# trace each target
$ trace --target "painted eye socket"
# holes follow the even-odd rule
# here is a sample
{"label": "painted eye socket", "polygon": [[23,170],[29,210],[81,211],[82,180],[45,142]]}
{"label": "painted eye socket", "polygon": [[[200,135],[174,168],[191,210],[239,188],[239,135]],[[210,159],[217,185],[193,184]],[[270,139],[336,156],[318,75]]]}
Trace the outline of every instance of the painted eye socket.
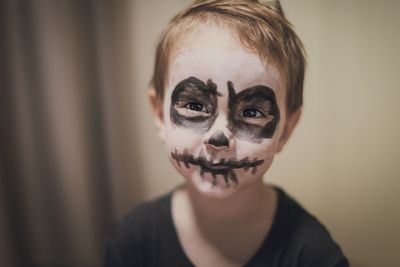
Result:
{"label": "painted eye socket", "polygon": [[203,104],[196,102],[191,102],[187,103],[184,107],[190,110],[197,112],[203,112],[208,113],[208,112]]}
{"label": "painted eye socket", "polygon": [[264,117],[264,114],[258,110],[253,108],[247,108],[243,110],[241,115],[242,117],[251,118],[259,118]]}

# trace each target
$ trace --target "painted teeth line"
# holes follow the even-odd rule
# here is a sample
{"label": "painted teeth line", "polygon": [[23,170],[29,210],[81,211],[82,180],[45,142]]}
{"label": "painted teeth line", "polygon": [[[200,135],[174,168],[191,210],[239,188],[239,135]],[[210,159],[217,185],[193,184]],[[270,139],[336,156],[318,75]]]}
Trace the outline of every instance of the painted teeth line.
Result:
{"label": "painted teeth line", "polygon": [[[225,182],[228,187],[230,185],[229,181],[231,181],[236,185],[238,184],[238,180],[236,175],[233,169],[238,169],[243,168],[246,173],[250,168],[253,175],[257,172],[257,166],[261,165],[265,161],[255,159],[251,162],[247,157],[240,161],[236,161],[232,159],[225,161],[225,159],[221,159],[219,163],[211,163],[203,156],[201,156],[196,159],[191,155],[189,154],[187,149],[184,149],[183,154],[179,154],[175,148],[175,152],[171,152],[171,157],[176,161],[178,166],[181,167],[181,163],[182,161],[186,168],[190,168],[190,164],[200,166],[200,174],[202,177],[206,173],[210,173],[213,178],[212,182],[214,186],[217,184],[217,175],[222,175]],[[216,169],[214,168],[221,165],[225,166],[228,168]],[[215,159],[215,155],[212,155],[213,160],[211,162]]]}
{"label": "painted teeth line", "polygon": [[212,176],[213,178],[212,185],[215,186],[217,185],[217,175],[221,175],[223,178],[225,182],[227,187],[231,186],[230,185],[230,181],[232,181],[235,185],[236,187],[238,184],[238,180],[236,175],[234,171],[232,170],[228,170],[222,173],[217,173],[206,170],[203,169],[205,168],[201,168],[200,170],[200,174],[202,177],[205,173],[209,172]]}
{"label": "painted teeth line", "polygon": [[243,168],[246,172],[251,167],[253,175],[257,169],[256,167],[262,164],[265,160],[258,160],[255,158],[252,162],[247,158],[240,161],[236,161],[233,159],[228,160],[230,161],[225,161],[225,159],[221,159],[219,163],[210,163],[206,158],[201,156],[196,159],[191,155],[189,155],[186,149],[185,149],[183,154],[178,154],[177,150],[171,153],[172,158],[176,161],[179,167],[181,167],[180,162],[184,163],[185,167],[189,168],[189,164],[207,166],[211,168],[218,166],[222,164],[227,166],[233,169],[238,169]]}

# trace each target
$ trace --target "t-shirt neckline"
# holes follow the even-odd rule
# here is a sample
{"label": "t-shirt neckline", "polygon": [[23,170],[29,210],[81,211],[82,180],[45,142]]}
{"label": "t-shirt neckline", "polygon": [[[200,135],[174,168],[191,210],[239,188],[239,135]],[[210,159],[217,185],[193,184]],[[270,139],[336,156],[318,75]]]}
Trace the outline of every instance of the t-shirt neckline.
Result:
{"label": "t-shirt neckline", "polygon": [[[280,222],[283,215],[284,197],[285,193],[282,189],[274,185],[273,188],[277,193],[277,205],[271,226],[271,228],[268,232],[261,245],[247,263],[243,265],[244,267],[253,265],[258,262],[262,262],[265,257],[267,257],[265,251],[268,251],[273,248],[273,241],[274,235],[278,230],[279,220]],[[172,212],[172,196],[174,191],[172,191],[168,194],[168,198],[163,209],[165,221],[166,233],[169,233],[170,237],[169,237],[171,248],[175,257],[176,262],[177,266],[195,266],[186,254],[179,240],[176,227],[173,221]]]}

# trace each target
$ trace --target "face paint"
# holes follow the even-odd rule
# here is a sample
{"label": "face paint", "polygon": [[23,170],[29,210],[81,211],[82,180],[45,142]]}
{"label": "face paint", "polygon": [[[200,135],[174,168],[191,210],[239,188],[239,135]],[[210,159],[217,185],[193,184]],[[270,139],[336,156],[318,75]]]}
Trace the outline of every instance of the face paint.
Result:
{"label": "face paint", "polygon": [[220,130],[215,133],[207,140],[207,144],[212,145],[215,147],[229,147],[229,141],[228,139],[222,131]]}
{"label": "face paint", "polygon": [[257,85],[243,90],[237,95],[232,82],[228,81],[229,105],[228,103],[229,115],[229,123],[228,128],[236,137],[254,142],[255,143],[260,143],[263,139],[272,137],[274,133],[280,118],[280,114],[274,91],[269,87],[262,85]]}
{"label": "face paint", "polygon": [[283,128],[283,120],[286,116],[285,109],[278,110],[285,104],[285,82],[279,69],[269,61],[265,61],[257,54],[243,47],[237,37],[225,28],[210,26],[197,30],[194,37],[177,46],[169,61],[163,110],[164,117],[161,131],[170,161],[176,169],[187,181],[187,185],[194,188],[208,196],[220,198],[228,197],[242,189],[261,185],[264,174],[270,167],[278,147]]}
{"label": "face paint", "polygon": [[216,85],[209,79],[206,84],[202,81],[194,77],[190,77],[177,84],[171,96],[170,115],[170,120],[177,126],[193,129],[191,130],[202,133],[206,132],[211,127],[217,116],[216,108],[217,106],[217,94]]}
{"label": "face paint", "polygon": [[227,160],[223,159],[216,163],[212,161],[207,160],[204,156],[195,157],[189,154],[187,150],[184,150],[183,154],[179,154],[176,149],[175,152],[171,152],[171,156],[176,162],[179,167],[182,168],[181,162],[186,168],[190,168],[190,164],[195,165],[200,167],[200,174],[202,177],[206,173],[210,173],[213,177],[213,184],[216,184],[217,175],[222,175],[227,186],[229,186],[231,180],[236,186],[238,183],[238,179],[235,173],[234,169],[243,169],[246,173],[250,168],[253,175],[257,172],[257,166],[258,166],[264,163],[264,160],[256,160],[258,159],[250,160],[247,158],[240,160],[231,159]]}
{"label": "face paint", "polygon": [[[279,111],[273,90],[266,86],[262,85],[257,85],[243,90],[237,95],[232,82],[228,81],[227,85],[228,89],[228,123],[227,127],[232,133],[236,137],[250,141],[254,143],[261,143],[262,139],[271,138],[273,135],[279,121]],[[217,111],[217,96],[222,96],[217,90],[217,86],[209,79],[207,84],[194,77],[190,77],[178,83],[171,95],[170,116],[171,120],[175,125],[193,130],[197,132],[206,133],[212,126],[218,116]],[[193,165],[200,167],[200,176],[203,177],[206,173],[210,173],[213,179],[212,183],[215,187],[217,183],[217,175],[221,175],[228,187],[231,182],[236,185],[238,184],[238,179],[234,169],[243,169],[246,173],[250,168],[252,175],[256,174],[258,166],[264,163],[264,160],[255,159],[250,161],[247,156],[242,160],[231,159],[227,160],[223,158],[217,163],[213,159],[208,160],[202,155],[196,157],[189,153],[185,148],[183,153],[171,152],[171,158],[175,160],[178,166],[182,168],[181,163],[188,169]],[[229,141],[222,130],[218,130],[208,139],[203,143],[213,146],[215,149],[224,148],[229,148]]]}

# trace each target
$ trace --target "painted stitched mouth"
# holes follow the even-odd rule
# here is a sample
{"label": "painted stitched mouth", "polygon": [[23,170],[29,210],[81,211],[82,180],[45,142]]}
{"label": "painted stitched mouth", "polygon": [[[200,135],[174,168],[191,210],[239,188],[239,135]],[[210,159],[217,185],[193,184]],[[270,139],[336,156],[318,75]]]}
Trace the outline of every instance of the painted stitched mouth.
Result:
{"label": "painted stitched mouth", "polygon": [[230,167],[223,163],[213,163],[211,164],[207,163],[204,165],[201,166],[203,167],[211,170],[220,171],[229,170],[230,168]]}
{"label": "painted stitched mouth", "polygon": [[185,165],[186,169],[190,167],[190,164],[200,166],[200,173],[202,177],[206,173],[210,173],[213,177],[213,184],[216,184],[216,175],[222,175],[226,183],[229,187],[229,181],[232,181],[234,184],[238,184],[238,180],[236,175],[234,171],[236,169],[243,169],[245,172],[251,169],[253,176],[257,170],[257,166],[261,165],[265,160],[256,160],[258,159],[251,160],[247,158],[241,160],[229,159],[231,160],[222,159],[218,162],[213,162],[206,159],[205,157],[201,156],[195,158],[194,156],[189,154],[186,149],[181,155],[176,149],[175,152],[171,152],[171,157],[176,160],[178,166],[181,168],[181,162]]}

